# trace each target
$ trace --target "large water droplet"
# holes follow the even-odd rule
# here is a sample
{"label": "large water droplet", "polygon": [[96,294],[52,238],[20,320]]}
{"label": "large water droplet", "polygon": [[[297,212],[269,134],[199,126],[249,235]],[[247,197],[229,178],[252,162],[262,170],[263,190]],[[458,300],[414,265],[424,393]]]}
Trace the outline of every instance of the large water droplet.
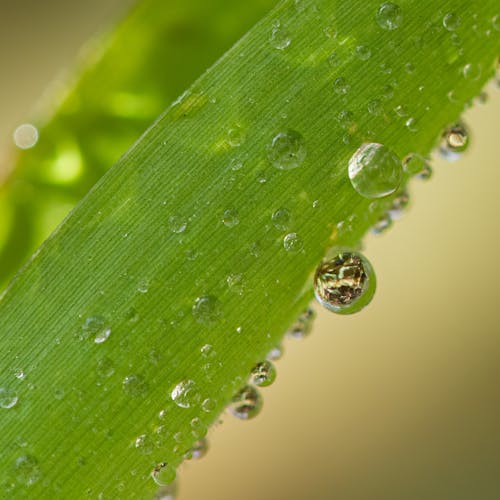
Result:
{"label": "large water droplet", "polygon": [[349,178],[354,189],[362,196],[370,199],[383,197],[394,193],[398,188],[402,179],[402,167],[398,156],[385,146],[377,143],[365,143],[356,151],[349,161],[348,170]]}
{"label": "large water droplet", "polygon": [[17,404],[18,400],[18,396],[17,392],[9,388],[5,387],[0,387],[0,408],[7,409],[11,409]]}
{"label": "large water droplet", "polygon": [[376,287],[376,278],[372,266],[365,257],[358,253],[342,251],[333,258],[324,262],[317,268],[314,280],[314,289],[316,298],[320,304],[331,311],[342,314],[351,314],[359,311],[370,303],[374,295]]}
{"label": "large water droplet", "polygon": [[22,484],[27,486],[31,486],[37,482],[41,479],[42,475],[38,460],[34,456],[30,455],[24,455],[17,458],[15,462],[14,468],[17,481]]}
{"label": "large water droplet", "polygon": [[206,295],[196,299],[194,304],[192,308],[192,314],[197,323],[210,325],[215,323],[219,320],[222,315],[221,307],[219,301],[216,297],[210,295]]}
{"label": "large water droplet", "polygon": [[284,350],[283,346],[281,344],[276,346],[267,354],[267,359],[271,361],[276,361],[282,358]]}
{"label": "large water droplet", "polygon": [[266,360],[257,364],[251,371],[251,383],[259,387],[265,387],[271,385],[275,381],[276,377],[276,370],[274,366],[271,362]]}
{"label": "large water droplet", "polygon": [[301,339],[306,337],[310,334],[316,314],[312,308],[307,308],[304,312],[300,314],[300,315],[287,332],[287,335],[294,338]]}
{"label": "large water droplet", "polygon": [[152,477],[156,484],[160,486],[167,486],[175,480],[176,476],[176,470],[170,465],[165,462],[161,462],[157,464],[151,474]]}
{"label": "large water droplet", "polygon": [[198,388],[196,383],[192,380],[183,380],[175,386],[171,393],[171,398],[175,403],[178,407],[186,409],[198,405],[201,399],[201,395]]}
{"label": "large water droplet", "polygon": [[300,133],[292,130],[286,130],[279,133],[273,138],[272,143],[268,146],[267,153],[268,159],[274,167],[280,170],[290,170],[299,167],[304,161],[306,157],[306,147],[304,139]]}
{"label": "large water droplet", "polygon": [[380,7],[377,13],[376,18],[377,23],[382,29],[387,30],[394,30],[400,27],[403,20],[403,16],[401,8],[397,5],[391,2],[384,2]]}
{"label": "large water droplet", "polygon": [[239,390],[233,397],[229,409],[234,416],[240,419],[247,420],[255,417],[260,413],[263,403],[259,392],[255,387],[248,385]]}

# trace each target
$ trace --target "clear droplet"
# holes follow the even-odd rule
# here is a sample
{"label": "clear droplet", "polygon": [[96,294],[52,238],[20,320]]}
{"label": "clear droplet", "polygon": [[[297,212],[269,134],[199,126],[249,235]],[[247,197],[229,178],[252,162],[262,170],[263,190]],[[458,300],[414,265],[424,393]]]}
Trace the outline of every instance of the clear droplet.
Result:
{"label": "clear droplet", "polygon": [[233,397],[229,409],[232,414],[236,417],[243,420],[252,419],[260,413],[263,403],[259,392],[255,387],[248,385],[238,391]]}
{"label": "clear droplet", "polygon": [[385,146],[377,143],[365,143],[356,151],[349,161],[348,170],[349,178],[354,189],[362,196],[369,199],[378,198],[390,195],[396,191],[400,185],[402,178],[402,170],[401,163],[397,155]]}
{"label": "clear droplet", "polygon": [[195,443],[185,454],[185,458],[191,460],[197,460],[203,458],[207,454],[208,450],[208,442],[206,438],[202,438]]}
{"label": "clear droplet", "polygon": [[151,437],[146,434],[143,434],[136,438],[136,439],[134,443],[135,448],[142,454],[145,455],[149,455],[153,452],[154,448],[154,444],[152,439],[151,438]]}
{"label": "clear droplet", "polygon": [[211,344],[204,344],[200,350],[202,357],[206,359],[212,359],[214,358],[218,355]]}
{"label": "clear droplet", "polygon": [[200,403],[201,397],[197,384],[192,380],[183,380],[175,386],[171,393],[171,398],[174,403],[181,408],[187,409],[197,405]]}
{"label": "clear droplet", "polygon": [[368,46],[362,45],[356,47],[355,52],[356,55],[360,60],[365,61],[369,59],[370,59],[371,55],[372,55],[371,50]]}
{"label": "clear droplet", "polygon": [[271,45],[275,48],[279,50],[284,50],[290,46],[292,41],[289,31],[286,27],[282,26],[280,22],[276,22],[273,26],[271,33],[270,40]]}
{"label": "clear droplet", "polygon": [[404,172],[410,176],[420,176],[424,172],[431,168],[427,159],[421,155],[417,153],[411,153],[407,155],[403,161],[403,168]]}
{"label": "clear droplet", "polygon": [[216,406],[216,405],[215,401],[209,398],[206,398],[202,403],[202,410],[206,412],[206,413],[210,413],[214,411]]}
{"label": "clear droplet", "polygon": [[282,358],[284,350],[283,346],[281,344],[276,346],[268,353],[267,358],[270,361],[276,361]]}
{"label": "clear droplet", "polygon": [[242,274],[232,274],[228,276],[227,276],[226,280],[228,287],[232,292],[237,294],[239,295],[243,295],[245,288],[245,283],[244,278]]}
{"label": "clear droplet", "polygon": [[400,27],[403,21],[403,14],[401,8],[397,5],[391,2],[385,2],[380,6],[376,16],[377,23],[382,29],[387,30],[394,30]]}
{"label": "clear droplet", "polygon": [[301,339],[307,337],[311,332],[314,321],[316,314],[312,308],[307,308],[304,312],[300,314],[300,315],[287,332],[287,335],[294,338]]}
{"label": "clear droplet", "polygon": [[365,257],[358,253],[342,251],[333,258],[324,262],[317,268],[314,280],[314,289],[316,298],[320,304],[329,310],[341,314],[351,314],[359,311],[370,303],[374,295],[376,287],[376,278],[372,266]]}
{"label": "clear droplet", "polygon": [[460,158],[461,154],[466,151],[469,145],[469,135],[465,125],[461,123],[457,123],[447,128],[443,134],[439,150],[442,156],[449,161],[454,161]]}
{"label": "clear droplet", "polygon": [[461,18],[455,13],[448,13],[444,16],[443,21],[443,26],[449,31],[453,31],[458,30],[461,24]]}
{"label": "clear droplet", "polygon": [[165,462],[161,462],[156,465],[151,474],[152,477],[156,484],[160,486],[167,486],[175,480],[176,476],[176,470],[170,465]]}
{"label": "clear droplet", "polygon": [[188,223],[186,219],[183,217],[179,215],[171,215],[168,220],[168,226],[170,231],[175,234],[180,234],[184,232],[185,232]]}
{"label": "clear droplet", "polygon": [[17,392],[12,389],[5,387],[0,387],[0,408],[6,409],[10,409],[14,407],[18,402],[18,396]]}
{"label": "clear droplet", "polygon": [[98,360],[97,365],[96,371],[99,377],[104,378],[108,378],[112,376],[115,372],[115,369],[113,361],[109,358],[105,357]]}
{"label": "clear droplet", "polygon": [[34,456],[30,455],[23,455],[16,459],[14,467],[16,478],[19,483],[23,485],[30,486],[36,483],[41,479],[42,475],[38,460]]}
{"label": "clear droplet", "polygon": [[393,222],[393,221],[389,213],[387,213],[382,215],[376,223],[372,226],[371,231],[374,234],[381,234],[385,232],[392,226]]}
{"label": "clear droplet", "polygon": [[283,244],[285,250],[290,253],[298,253],[302,251],[304,246],[303,241],[297,233],[289,233],[284,237]]}
{"label": "clear droplet", "polygon": [[464,78],[467,80],[476,81],[481,77],[482,73],[482,69],[480,64],[476,63],[469,63],[464,66],[463,71]]}
{"label": "clear droplet", "polygon": [[335,80],[333,85],[334,89],[335,92],[339,95],[346,95],[349,91],[351,87],[350,86],[350,85],[344,77],[340,77]]}
{"label": "clear droplet", "polygon": [[410,199],[409,195],[407,191],[402,191],[393,200],[388,212],[390,216],[393,220],[399,220],[404,214],[408,208],[409,203]]}
{"label": "clear droplet", "polygon": [[173,480],[173,482],[167,485],[161,486],[154,496],[154,500],[175,500],[177,496],[177,482]]}
{"label": "clear droplet", "polygon": [[210,325],[215,323],[221,318],[222,314],[221,306],[219,300],[215,297],[210,295],[206,295],[196,299],[194,304],[192,308],[192,312],[193,316],[197,323],[203,324]]}
{"label": "clear droplet", "polygon": [[227,209],[229,210],[225,210],[222,219],[223,224],[228,228],[232,228],[238,225],[240,221],[239,216],[237,210],[233,209]]}
{"label": "clear droplet", "polygon": [[246,138],[246,133],[244,129],[238,125],[232,126],[227,132],[227,140],[228,144],[232,147],[240,147],[244,142]]}
{"label": "clear droplet", "polygon": [[100,344],[104,342],[108,339],[111,334],[111,329],[105,318],[101,316],[91,316],[85,320],[82,329],[82,334],[81,338],[86,338],[93,337],[95,343]]}
{"label": "clear droplet", "polygon": [[306,157],[306,147],[304,139],[300,133],[292,130],[286,130],[276,135],[268,147],[267,152],[268,159],[274,167],[280,170],[289,170],[297,168],[303,163]]}
{"label": "clear droplet", "polygon": [[276,370],[274,366],[271,362],[266,360],[257,364],[251,371],[251,383],[256,386],[261,387],[266,387],[270,385],[275,381],[276,377]]}
{"label": "clear droplet", "polygon": [[150,284],[148,279],[140,279],[137,286],[137,291],[142,294],[144,294],[148,293]]}
{"label": "clear droplet", "polygon": [[272,214],[272,219],[274,227],[278,230],[282,231],[286,231],[290,227],[291,221],[291,214],[289,210],[285,208],[281,208],[277,210]]}
{"label": "clear droplet", "polygon": [[144,378],[140,375],[134,374],[130,374],[124,378],[122,385],[125,394],[131,397],[135,398],[144,396],[148,391],[148,386]]}

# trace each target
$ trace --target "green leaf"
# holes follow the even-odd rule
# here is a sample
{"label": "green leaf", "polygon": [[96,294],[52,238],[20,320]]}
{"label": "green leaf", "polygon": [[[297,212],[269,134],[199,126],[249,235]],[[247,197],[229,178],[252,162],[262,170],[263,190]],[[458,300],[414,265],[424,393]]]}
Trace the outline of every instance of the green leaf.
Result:
{"label": "green leaf", "polygon": [[[156,465],[165,462],[173,469],[181,462],[186,451],[202,436],[242,385],[254,364],[264,358],[311,299],[312,273],[331,245],[355,246],[392,203],[394,195],[377,202],[361,197],[353,188],[346,173],[349,160],[363,142],[383,143],[402,159],[413,152],[425,156],[434,148],[445,126],[457,120],[465,105],[494,73],[500,38],[492,21],[498,5],[491,0],[475,6],[469,2],[400,2],[401,13],[388,18],[377,0],[359,3],[325,0],[282,2],[185,93],[96,185],[14,281],[0,303],[2,370],[0,386],[17,391],[18,404],[2,411],[2,453],[0,465],[10,496],[58,497],[105,496],[149,497],[155,486],[149,476]],[[272,146],[286,137],[292,143],[294,155],[281,157]],[[442,20],[451,11],[460,14],[460,24],[450,31]],[[177,384],[192,389],[186,401],[174,403]],[[290,222],[276,224],[272,216],[280,209],[289,210]],[[16,381],[13,373],[22,368],[27,380]],[[214,355],[206,359],[207,344]]]}

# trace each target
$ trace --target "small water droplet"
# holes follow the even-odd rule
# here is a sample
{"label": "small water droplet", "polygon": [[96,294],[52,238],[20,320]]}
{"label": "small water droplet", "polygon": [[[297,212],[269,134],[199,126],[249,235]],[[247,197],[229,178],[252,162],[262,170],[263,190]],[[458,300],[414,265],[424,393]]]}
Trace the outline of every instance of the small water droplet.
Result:
{"label": "small water droplet", "polygon": [[17,392],[9,388],[5,387],[0,387],[0,408],[6,409],[10,409],[14,407],[18,402],[18,396]]}
{"label": "small water droplet", "polygon": [[232,126],[227,132],[227,143],[232,147],[240,147],[244,142],[246,138],[246,133],[244,129],[238,125]]}
{"label": "small water droplet", "polygon": [[320,304],[331,311],[342,314],[351,314],[359,311],[370,303],[374,295],[376,287],[376,281],[375,274],[371,265],[365,257],[358,253],[342,251],[333,258],[323,262],[317,269],[314,279],[314,289],[316,298]]}
{"label": "small water droplet", "polygon": [[208,442],[204,437],[195,443],[185,454],[185,458],[191,460],[198,460],[202,458],[207,454],[208,450]]}
{"label": "small water droplet", "polygon": [[421,155],[417,153],[411,153],[405,157],[403,161],[403,168],[404,172],[410,176],[419,176],[424,172],[431,168],[427,159]]}
{"label": "small water droplet", "polygon": [[21,484],[28,486],[30,486],[36,483],[41,479],[42,475],[38,460],[34,456],[30,455],[24,455],[17,458],[15,462],[14,468],[17,481]]}
{"label": "small water droplet", "polygon": [[371,55],[372,55],[371,50],[368,46],[362,45],[358,45],[355,50],[355,54],[360,60],[365,61],[369,59],[370,59]]}
{"label": "small water droplet", "polygon": [[183,380],[177,384],[174,388],[171,393],[171,398],[178,407],[186,409],[197,405],[200,403],[201,397],[197,384],[192,380]]}
{"label": "small water droplet", "polygon": [[206,398],[202,403],[202,410],[206,412],[206,413],[210,413],[214,411],[215,409],[216,404],[215,401],[209,398]]}
{"label": "small water droplet", "polygon": [[344,77],[338,77],[334,82],[333,87],[335,92],[339,95],[346,95],[350,90],[350,85]]}
{"label": "small water droplet", "polygon": [[64,388],[60,387],[55,387],[53,390],[54,396],[56,400],[60,400],[64,399],[65,396],[65,392]]}
{"label": "small water droplet", "polygon": [[24,371],[25,370],[19,369],[15,371],[15,374],[14,374],[17,379],[22,380],[24,379],[26,375]]}
{"label": "small water droplet", "polygon": [[443,21],[443,26],[449,31],[453,31],[458,30],[461,24],[461,18],[455,13],[448,13],[444,16]]}
{"label": "small water droplet", "polygon": [[312,308],[308,308],[303,312],[302,312],[287,332],[288,336],[298,339],[306,338],[311,332],[314,321],[316,314]]}
{"label": "small water droplet", "polygon": [[387,213],[382,215],[376,223],[372,226],[371,231],[374,234],[381,234],[385,232],[392,226],[393,222],[393,221],[389,213]]}
{"label": "small water droplet", "polygon": [[439,150],[442,157],[449,161],[455,161],[460,158],[462,153],[466,151],[469,145],[469,135],[467,129],[463,123],[457,123],[447,128],[443,133]]}
{"label": "small water droplet", "polygon": [[176,476],[176,472],[174,468],[170,465],[165,462],[161,462],[156,465],[151,474],[152,477],[156,484],[160,486],[167,486],[175,480]]}
{"label": "small water droplet", "polygon": [[214,358],[218,355],[211,344],[205,344],[200,350],[202,356],[206,359],[212,359]]}
{"label": "small water droplet", "polygon": [[290,253],[298,253],[302,251],[304,246],[303,241],[297,233],[289,233],[284,237],[283,241],[283,245],[285,250]]}
{"label": "small water droplet", "polygon": [[148,293],[150,284],[148,279],[140,279],[137,286],[137,291],[142,294],[144,294]]}
{"label": "small water droplet", "polygon": [[280,22],[276,22],[273,26],[271,33],[270,40],[271,45],[275,48],[279,50],[284,50],[288,48],[291,44],[292,40],[290,34],[288,30],[285,26],[282,26]]}
{"label": "small water droplet", "polygon": [[122,385],[125,394],[131,397],[135,398],[144,396],[148,391],[148,386],[144,378],[140,375],[134,374],[130,374],[124,378]]}
{"label": "small water droplet", "polygon": [[252,419],[260,413],[263,403],[259,392],[255,387],[248,385],[238,391],[233,397],[229,409],[232,414],[236,417],[243,420]]}
{"label": "small water droplet", "polygon": [[105,378],[109,378],[110,377],[114,374],[115,370],[113,361],[109,358],[105,357],[98,360],[97,365],[96,371],[99,377]]}
{"label": "small water droplet", "polygon": [[367,106],[368,112],[374,116],[379,116],[382,114],[383,110],[382,104],[380,100],[379,99],[375,99],[371,101],[370,101]]}
{"label": "small water droplet", "polygon": [[405,123],[406,128],[411,132],[414,133],[418,132],[418,127],[417,120],[413,117],[411,117],[407,119]]}
{"label": "small water droplet", "polygon": [[300,133],[292,130],[286,130],[276,135],[267,149],[267,155],[268,159],[274,167],[280,170],[290,170],[299,167],[304,161],[306,157],[306,148],[304,139]]}
{"label": "small water droplet", "polygon": [[251,371],[251,383],[259,387],[266,387],[270,385],[275,381],[276,377],[276,370],[274,366],[271,362],[266,360],[257,364]]}
{"label": "small water droplet", "polygon": [[232,274],[228,276],[227,276],[226,280],[228,288],[233,292],[239,295],[243,295],[245,288],[245,283],[244,278],[242,274]]}
{"label": "small water droplet", "polygon": [[177,483],[178,482],[174,481],[173,482],[167,485],[162,486],[156,493],[154,497],[154,500],[175,500],[177,495]]}
{"label": "small water droplet", "polygon": [[341,61],[340,58],[337,53],[333,53],[328,57],[328,61],[331,67],[335,67],[339,65]]}
{"label": "small water droplet", "polygon": [[232,158],[229,164],[229,168],[233,171],[238,171],[242,169],[244,165],[243,161],[241,159],[237,158]]}
{"label": "small water droplet", "polygon": [[401,8],[397,5],[391,2],[385,2],[380,6],[376,16],[376,22],[382,29],[387,30],[394,30],[400,27],[403,21],[403,16]]}
{"label": "small water droplet", "polygon": [[463,71],[464,78],[467,80],[476,81],[481,77],[482,73],[482,69],[480,64],[476,63],[469,63],[464,66]]}
{"label": "small water droplet", "polygon": [[400,220],[408,208],[409,203],[410,199],[409,195],[407,191],[401,191],[393,200],[388,212],[392,220]]}
{"label": "small water droplet", "polygon": [[168,220],[168,226],[170,231],[175,234],[180,234],[184,232],[187,228],[187,224],[188,224],[187,220],[183,217],[179,215],[171,215]]}
{"label": "small water droplet", "polygon": [[290,227],[291,221],[291,214],[289,210],[285,208],[281,208],[277,210],[272,214],[272,219],[274,227],[278,230],[282,231],[286,231]]}
{"label": "small water droplet", "polygon": [[239,216],[237,210],[233,209],[227,209],[229,210],[225,210],[222,219],[223,224],[228,228],[232,228],[238,225],[240,221]]}
{"label": "small water droplet", "polygon": [[154,446],[153,439],[152,441],[151,437],[146,434],[143,434],[136,438],[136,439],[134,443],[135,448],[142,454],[145,455],[149,455],[153,452]]}
{"label": "small water droplet", "polygon": [[402,179],[402,172],[401,163],[398,156],[385,146],[377,143],[365,143],[354,153],[349,162],[348,170],[349,178],[354,189],[362,196],[369,199],[376,198],[380,198],[394,193],[398,188]]}
{"label": "small water droplet", "polygon": [[91,316],[86,319],[83,325],[82,330],[82,334],[80,337],[82,340],[93,336],[95,344],[100,344],[104,342],[108,339],[111,334],[111,329],[105,318],[101,316]]}
{"label": "small water droplet", "polygon": [[192,314],[197,323],[209,325],[216,323],[221,318],[222,314],[221,306],[219,300],[215,297],[210,295],[206,295],[197,298],[192,308]]}
{"label": "small water droplet", "polygon": [[270,361],[276,361],[282,358],[284,350],[283,346],[281,344],[276,346],[268,353],[267,358]]}

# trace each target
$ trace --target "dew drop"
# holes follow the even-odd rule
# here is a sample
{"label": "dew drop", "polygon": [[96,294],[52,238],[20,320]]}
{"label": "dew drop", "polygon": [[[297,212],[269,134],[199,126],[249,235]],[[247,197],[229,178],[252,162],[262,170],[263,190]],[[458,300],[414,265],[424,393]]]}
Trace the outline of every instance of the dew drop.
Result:
{"label": "dew drop", "polygon": [[268,353],[267,358],[270,361],[276,361],[282,358],[284,350],[282,345],[277,345]]}
{"label": "dew drop", "polygon": [[227,132],[227,143],[232,147],[240,147],[244,142],[246,138],[246,134],[243,128],[238,125],[232,126]]}
{"label": "dew drop", "polygon": [[409,195],[407,191],[401,191],[393,200],[388,212],[392,220],[397,220],[401,219],[408,207],[410,200]]}
{"label": "dew drop", "polygon": [[299,167],[304,161],[306,157],[306,147],[304,139],[300,133],[292,130],[286,130],[276,135],[267,149],[267,155],[268,159],[274,167],[280,170],[290,170]]}
{"label": "dew drop", "polygon": [[186,409],[197,405],[200,403],[201,397],[199,390],[196,383],[192,380],[183,380],[175,386],[171,393],[171,399],[178,407]]}
{"label": "dew drop", "polygon": [[219,301],[216,297],[209,295],[203,296],[196,299],[192,309],[193,316],[196,322],[200,324],[211,325],[217,322],[221,318],[222,314],[221,306]]}
{"label": "dew drop", "polygon": [[97,365],[96,371],[99,377],[104,378],[108,378],[112,376],[114,374],[115,370],[113,361],[109,358],[105,357],[98,360]]}
{"label": "dew drop", "polygon": [[443,26],[449,31],[454,31],[458,29],[460,27],[461,23],[461,18],[455,13],[449,13],[444,16],[443,21]]}
{"label": "dew drop", "polygon": [[251,371],[251,375],[250,382],[254,385],[260,387],[266,387],[270,385],[275,381],[276,377],[276,370],[274,366],[270,361],[266,360],[257,364]]}
{"label": "dew drop", "polygon": [[230,291],[239,295],[243,295],[245,288],[245,283],[244,278],[242,274],[230,274],[226,279],[227,285]]}
{"label": "dew drop", "polygon": [[482,73],[482,69],[480,65],[476,63],[469,63],[464,66],[463,71],[464,78],[467,80],[476,81],[480,78]]}
{"label": "dew drop", "polygon": [[303,241],[297,233],[289,233],[284,237],[283,241],[283,245],[285,250],[290,253],[298,253],[302,251],[304,246]]}
{"label": "dew drop", "polygon": [[202,410],[207,413],[210,413],[214,411],[216,406],[216,405],[215,401],[209,398],[206,398],[202,403]]}
{"label": "dew drop", "polygon": [[161,487],[156,493],[154,497],[154,500],[175,500],[177,495],[177,485],[176,481],[173,481],[173,482],[167,485],[161,486]]}
{"label": "dew drop", "polygon": [[195,443],[185,454],[185,458],[191,460],[197,460],[203,458],[207,454],[208,450],[208,443],[207,439],[203,438]]}
{"label": "dew drop", "polygon": [[0,408],[6,409],[10,409],[14,407],[18,402],[18,396],[17,392],[9,388],[5,387],[0,387]]}
{"label": "dew drop", "polygon": [[135,448],[142,454],[145,455],[149,455],[153,452],[154,446],[154,444],[152,440],[148,435],[144,434],[143,434],[136,438],[136,439],[134,443]]}
{"label": "dew drop", "polygon": [[28,486],[30,486],[36,483],[41,479],[42,475],[38,460],[34,456],[30,455],[24,455],[17,458],[15,462],[14,468],[17,481],[21,484]]}
{"label": "dew drop", "polygon": [[387,30],[394,30],[400,27],[403,20],[403,16],[401,8],[397,5],[391,2],[385,2],[380,6],[376,16],[376,22],[382,29]]}
{"label": "dew drop", "polygon": [[144,378],[140,375],[134,374],[130,374],[123,379],[122,386],[124,391],[127,396],[135,398],[144,396],[148,391],[148,386]]}
{"label": "dew drop", "polygon": [[288,48],[291,44],[291,37],[289,32],[286,27],[282,26],[280,22],[276,22],[273,26],[271,33],[270,40],[271,45],[276,49],[280,50],[284,50]]}
{"label": "dew drop", "polygon": [[218,355],[211,344],[204,344],[200,350],[202,357],[206,359],[212,359],[214,358]]}
{"label": "dew drop", "polygon": [[351,314],[359,311],[370,303],[374,295],[376,287],[376,277],[371,265],[365,257],[358,253],[342,251],[333,258],[324,262],[317,268],[314,279],[314,286],[315,296],[319,303],[330,311],[341,314]]}
{"label": "dew drop", "polygon": [[225,210],[222,219],[223,224],[228,228],[232,228],[238,225],[240,221],[239,218],[237,210],[233,209],[227,209],[229,210]]}
{"label": "dew drop", "polygon": [[356,151],[349,161],[348,170],[349,178],[354,189],[362,196],[369,199],[380,198],[394,193],[398,188],[402,179],[402,172],[401,163],[397,155],[385,146],[377,143],[365,143]]}
{"label": "dew drop", "polygon": [[376,223],[372,226],[371,231],[372,233],[377,235],[385,232],[392,226],[393,222],[393,221],[389,213],[387,213],[382,215]]}
{"label": "dew drop", "polygon": [[277,210],[272,214],[272,219],[274,227],[278,230],[282,231],[286,231],[289,227],[291,223],[291,214],[289,210],[285,208],[281,208]]}
{"label": "dew drop", "polygon": [[167,486],[175,480],[176,476],[176,472],[174,468],[170,465],[165,462],[161,462],[156,465],[151,474],[152,477],[156,484],[160,486]]}
{"label": "dew drop", "polygon": [[411,153],[405,157],[403,161],[403,168],[404,172],[410,176],[420,175],[427,170],[431,168],[426,158],[421,155],[417,153]]}
{"label": "dew drop", "polygon": [[356,47],[355,52],[356,55],[360,60],[365,61],[369,59],[370,59],[371,55],[372,55],[371,50],[368,46],[361,45]]}
{"label": "dew drop", "polygon": [[185,232],[188,223],[186,219],[184,217],[177,215],[171,215],[168,220],[168,226],[170,231],[175,234],[180,234],[184,232]]}
{"label": "dew drop", "polygon": [[111,334],[111,329],[105,318],[101,316],[91,316],[86,319],[83,325],[82,330],[82,334],[81,338],[86,338],[93,337],[96,344],[100,344],[105,342]]}
{"label": "dew drop", "polygon": [[308,308],[303,312],[302,312],[287,332],[288,336],[298,339],[306,338],[311,332],[314,320],[316,316],[315,312],[312,308]]}
{"label": "dew drop", "polygon": [[350,85],[344,77],[338,77],[334,82],[333,87],[335,92],[339,95],[347,95],[350,90]]}
{"label": "dew drop", "polygon": [[379,116],[382,114],[383,110],[382,104],[380,100],[379,99],[375,99],[371,101],[370,101],[367,106],[368,112],[374,116]]}
{"label": "dew drop", "polygon": [[142,294],[144,294],[148,293],[149,289],[149,280],[147,279],[141,279],[138,284],[137,287],[137,291]]}
{"label": "dew drop", "polygon": [[448,153],[463,153],[468,148],[469,142],[469,135],[465,125],[458,123],[447,128],[444,132],[442,136],[441,150],[445,155]]}
{"label": "dew drop", "polygon": [[238,391],[233,397],[229,409],[232,414],[236,417],[243,420],[252,419],[260,413],[263,403],[259,392],[255,387],[248,385]]}

